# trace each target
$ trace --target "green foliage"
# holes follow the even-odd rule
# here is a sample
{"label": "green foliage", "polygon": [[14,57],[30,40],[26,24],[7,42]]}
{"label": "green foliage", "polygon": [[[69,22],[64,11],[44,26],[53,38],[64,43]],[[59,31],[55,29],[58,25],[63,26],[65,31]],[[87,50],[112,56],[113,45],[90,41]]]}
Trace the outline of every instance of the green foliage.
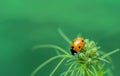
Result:
{"label": "green foliage", "polygon": [[[62,48],[58,46],[54,45],[39,45],[34,47],[34,49],[43,48],[53,48],[58,50],[57,53],[58,55],[51,58],[46,61],[39,66],[32,72],[31,76],[35,76],[37,73],[38,72],[50,62],[59,58],[61,59],[56,66],[52,71],[50,74],[50,76],[54,76],[53,75],[56,71],[57,70],[58,70],[60,65],[64,62],[62,61],[67,61],[67,65],[63,65],[65,66],[69,67],[68,68],[65,72],[61,73],[61,76],[103,76],[108,73],[109,73],[110,68],[106,67],[108,68],[104,67],[111,62],[110,55],[119,51],[119,49],[115,50],[112,51],[108,53],[104,53],[104,52],[100,50],[99,51],[100,47],[97,47],[95,42],[93,41],[88,40],[90,39],[85,39],[85,44],[82,50],[79,52],[74,56],[70,54],[65,50]],[[62,37],[70,44],[71,44],[71,42],[69,38],[67,38],[67,37],[61,30],[60,28],[59,31],[59,32]]]}

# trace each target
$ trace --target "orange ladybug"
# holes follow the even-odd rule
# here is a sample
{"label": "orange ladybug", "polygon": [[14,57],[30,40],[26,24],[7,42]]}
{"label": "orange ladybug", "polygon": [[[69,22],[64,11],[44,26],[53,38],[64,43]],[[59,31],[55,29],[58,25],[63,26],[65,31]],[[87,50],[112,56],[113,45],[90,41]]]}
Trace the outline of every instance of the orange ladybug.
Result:
{"label": "orange ladybug", "polygon": [[80,37],[76,38],[72,41],[71,47],[71,51],[72,55],[74,55],[82,49],[85,43],[84,40],[84,38]]}

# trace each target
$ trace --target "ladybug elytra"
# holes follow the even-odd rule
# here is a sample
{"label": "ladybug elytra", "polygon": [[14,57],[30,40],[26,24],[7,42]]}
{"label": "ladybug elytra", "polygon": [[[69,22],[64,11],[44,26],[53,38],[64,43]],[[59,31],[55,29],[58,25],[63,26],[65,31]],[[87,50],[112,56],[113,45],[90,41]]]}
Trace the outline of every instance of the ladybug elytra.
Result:
{"label": "ladybug elytra", "polygon": [[72,41],[71,47],[71,51],[72,55],[74,55],[82,49],[85,43],[84,40],[84,38],[80,37],[76,38]]}

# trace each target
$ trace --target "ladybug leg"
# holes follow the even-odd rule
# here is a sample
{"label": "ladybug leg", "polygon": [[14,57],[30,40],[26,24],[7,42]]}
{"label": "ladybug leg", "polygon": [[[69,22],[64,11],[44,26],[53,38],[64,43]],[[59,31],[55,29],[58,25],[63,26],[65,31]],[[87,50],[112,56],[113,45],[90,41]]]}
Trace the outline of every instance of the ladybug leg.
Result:
{"label": "ladybug leg", "polygon": [[75,55],[77,52],[72,49],[71,50],[72,55]]}

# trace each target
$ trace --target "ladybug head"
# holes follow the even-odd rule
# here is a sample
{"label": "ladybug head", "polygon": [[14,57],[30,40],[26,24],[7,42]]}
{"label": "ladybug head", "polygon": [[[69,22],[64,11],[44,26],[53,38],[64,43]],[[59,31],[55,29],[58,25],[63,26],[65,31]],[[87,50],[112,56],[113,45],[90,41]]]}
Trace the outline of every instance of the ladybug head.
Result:
{"label": "ladybug head", "polygon": [[72,55],[75,55],[77,52],[72,49],[71,50]]}

